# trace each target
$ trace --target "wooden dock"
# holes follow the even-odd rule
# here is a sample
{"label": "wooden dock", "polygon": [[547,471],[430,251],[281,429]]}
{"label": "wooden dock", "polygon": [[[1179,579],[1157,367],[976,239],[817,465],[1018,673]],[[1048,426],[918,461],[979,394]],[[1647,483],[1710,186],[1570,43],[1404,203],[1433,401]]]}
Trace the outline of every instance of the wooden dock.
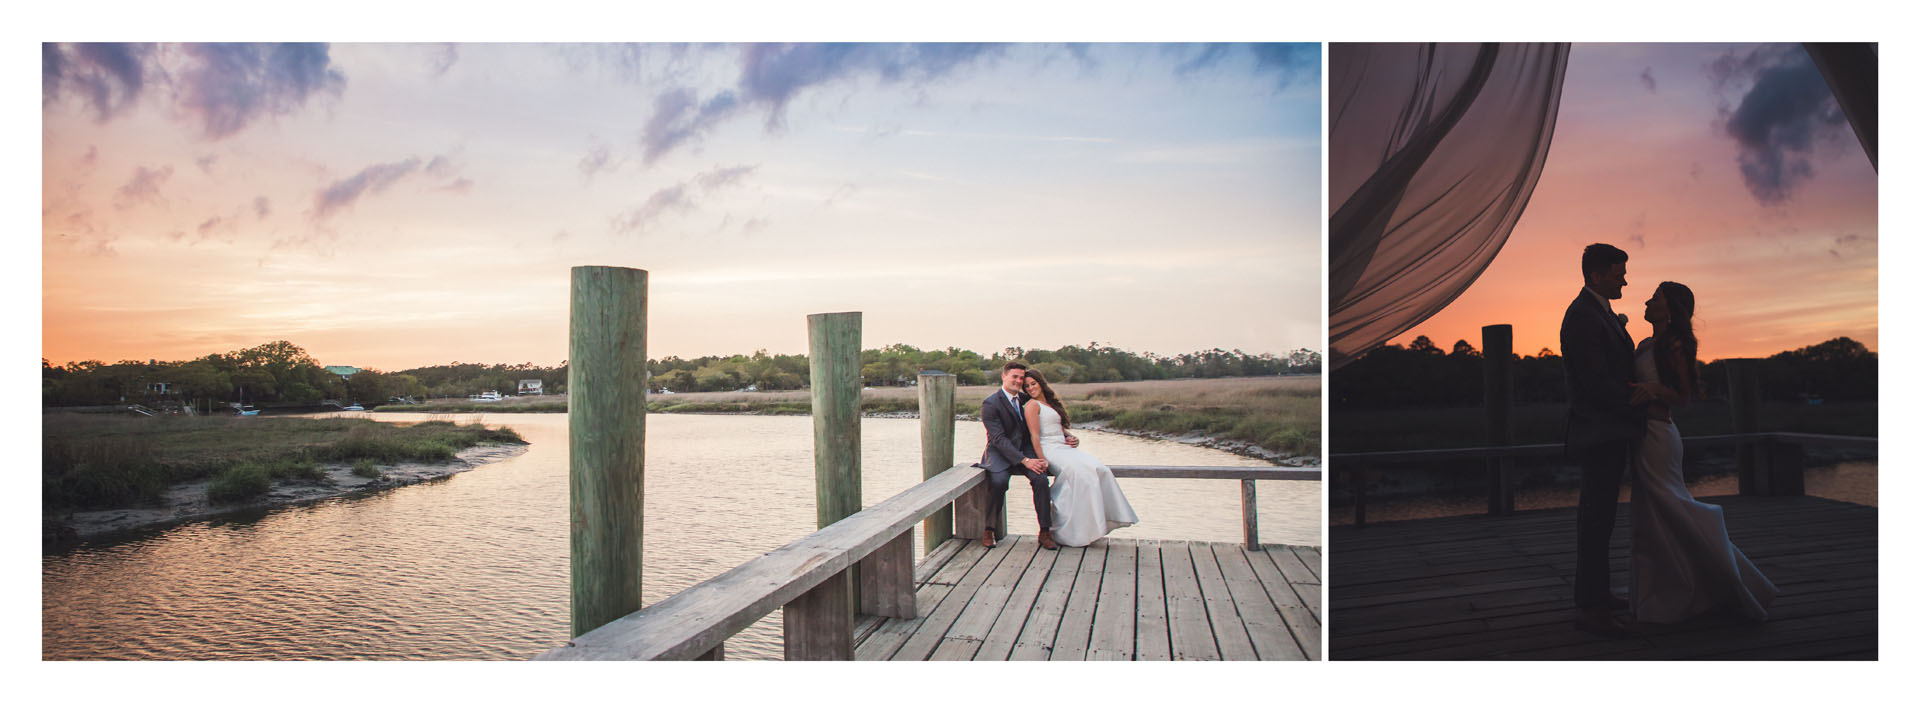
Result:
{"label": "wooden dock", "polygon": [[949,540],[919,563],[914,574],[918,618],[861,617],[854,625],[857,660],[1316,660],[1320,659],[1321,555],[1319,548],[1267,545],[1253,552],[1238,544],[1106,538],[1084,548],[1039,549],[1033,536],[1015,534],[991,550],[968,538]]}
{"label": "wooden dock", "polygon": [[[1878,658],[1878,508],[1813,497],[1718,496],[1701,499],[1724,506],[1731,538],[1784,593],[1771,604],[1768,621],[1758,624],[1715,615],[1679,625],[1644,625],[1636,636],[1610,640],[1573,629],[1574,509],[1524,511],[1504,517],[1464,516],[1331,528],[1328,565],[1332,660],[1383,659],[1449,660],[1472,659],[1857,659]],[[1616,591],[1626,586],[1629,508],[1622,504],[1612,546],[1612,569]]]}

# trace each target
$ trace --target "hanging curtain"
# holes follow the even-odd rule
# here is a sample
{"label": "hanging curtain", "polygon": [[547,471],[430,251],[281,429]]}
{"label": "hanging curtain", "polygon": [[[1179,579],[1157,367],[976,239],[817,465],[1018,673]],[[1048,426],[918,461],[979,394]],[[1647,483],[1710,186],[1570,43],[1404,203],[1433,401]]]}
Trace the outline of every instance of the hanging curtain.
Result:
{"label": "hanging curtain", "polygon": [[1545,162],[1556,119],[1569,50],[1568,44],[1332,44],[1329,48],[1329,241],[1329,338],[1333,369],[1431,317],[1462,293],[1490,264],[1522,213]]}
{"label": "hanging curtain", "polygon": [[1822,75],[1854,131],[1866,155],[1877,173],[1877,92],[1878,80],[1877,43],[1804,43],[1803,46]]}

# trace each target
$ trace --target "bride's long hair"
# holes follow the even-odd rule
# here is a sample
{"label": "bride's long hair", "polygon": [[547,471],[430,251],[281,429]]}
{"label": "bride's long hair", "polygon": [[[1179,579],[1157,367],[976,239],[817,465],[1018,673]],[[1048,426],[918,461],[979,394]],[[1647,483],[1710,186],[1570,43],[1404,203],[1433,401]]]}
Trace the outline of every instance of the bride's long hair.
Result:
{"label": "bride's long hair", "polygon": [[[1654,337],[1654,356],[1657,373],[1661,383],[1678,391],[1685,397],[1694,398],[1702,395],[1696,376],[1698,343],[1694,328],[1695,296],[1687,286],[1676,282],[1668,281],[1660,283],[1656,291],[1664,297],[1669,319],[1665,331]],[[1675,360],[1676,355],[1680,364],[1676,367]]]}
{"label": "bride's long hair", "polygon": [[1039,384],[1044,402],[1055,410],[1060,416],[1062,429],[1068,429],[1070,425],[1067,411],[1041,372],[1037,369],[1029,368],[1026,373],[1026,377],[1035,381]]}

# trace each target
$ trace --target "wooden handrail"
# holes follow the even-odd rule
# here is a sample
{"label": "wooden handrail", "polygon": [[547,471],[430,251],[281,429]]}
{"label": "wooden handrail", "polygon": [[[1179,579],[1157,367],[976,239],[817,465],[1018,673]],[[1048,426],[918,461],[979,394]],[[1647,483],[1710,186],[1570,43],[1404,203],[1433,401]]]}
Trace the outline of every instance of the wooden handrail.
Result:
{"label": "wooden handrail", "polygon": [[[1793,445],[1818,445],[1862,449],[1877,449],[1878,437],[1870,437],[1787,432],[1754,432],[1683,437],[1682,442],[1690,448],[1708,446],[1736,446],[1744,453],[1759,449],[1755,467],[1741,466],[1741,494],[1799,495],[1804,493],[1802,458]],[[1368,468],[1379,465],[1527,456],[1554,456],[1564,453],[1563,443],[1506,446],[1332,454],[1328,458],[1332,471],[1344,471],[1348,474],[1355,526],[1366,525],[1366,473]],[[1461,470],[1479,467],[1472,465],[1430,465],[1421,468],[1437,470]],[[1503,474],[1499,482],[1489,487],[1490,494],[1507,491],[1509,478]]]}
{"label": "wooden handrail", "polygon": [[734,634],[853,565],[984,480],[985,472],[963,463],[893,497],[668,598],[577,637],[565,645],[535,657],[540,660],[689,660],[713,650]]}
{"label": "wooden handrail", "polygon": [[[1564,453],[1563,443],[1487,447],[1342,453],[1332,454],[1327,458],[1335,471],[1352,464],[1362,463],[1370,465],[1381,464],[1529,456],[1550,456]],[[1738,445],[1743,443],[1772,441],[1788,443],[1843,446],[1863,449],[1877,447],[1877,437],[1867,437],[1781,432],[1759,432],[1761,433],[1705,435],[1682,437],[1682,442],[1689,447]]]}
{"label": "wooden handrail", "polygon": [[1323,471],[1317,467],[1223,467],[1120,465],[1109,467],[1115,477],[1122,478],[1171,478],[1265,480],[1321,480]]}

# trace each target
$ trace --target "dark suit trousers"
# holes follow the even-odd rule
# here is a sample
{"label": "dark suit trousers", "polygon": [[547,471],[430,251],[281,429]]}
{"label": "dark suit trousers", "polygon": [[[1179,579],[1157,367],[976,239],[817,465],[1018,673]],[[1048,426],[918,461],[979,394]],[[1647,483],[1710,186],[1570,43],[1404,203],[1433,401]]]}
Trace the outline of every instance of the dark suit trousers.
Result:
{"label": "dark suit trousers", "polygon": [[1611,596],[1609,588],[1609,557],[1611,537],[1614,529],[1620,484],[1632,450],[1630,442],[1622,439],[1604,443],[1575,456],[1581,471],[1581,483],[1576,530],[1576,544],[1575,605],[1581,608],[1607,608]]}
{"label": "dark suit trousers", "polygon": [[1007,491],[1014,474],[1020,474],[1027,478],[1032,488],[1035,512],[1042,532],[1051,530],[1050,492],[1046,478],[1017,465],[1013,471],[987,471],[989,486],[986,524],[990,526],[998,524],[1000,515],[1004,509]]}

